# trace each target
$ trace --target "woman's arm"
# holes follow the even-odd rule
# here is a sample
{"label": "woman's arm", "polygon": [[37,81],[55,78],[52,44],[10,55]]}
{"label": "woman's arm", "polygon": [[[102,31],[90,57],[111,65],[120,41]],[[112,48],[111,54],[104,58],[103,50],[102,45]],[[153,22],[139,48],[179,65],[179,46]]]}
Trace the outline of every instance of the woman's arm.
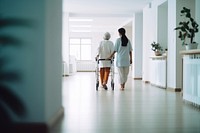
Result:
{"label": "woman's arm", "polygon": [[113,57],[116,52],[115,50],[108,58],[108,59],[112,59]]}
{"label": "woman's arm", "polygon": [[129,52],[130,58],[130,64],[132,64],[132,51]]}
{"label": "woman's arm", "polygon": [[95,58],[96,61],[99,57],[99,53]]}

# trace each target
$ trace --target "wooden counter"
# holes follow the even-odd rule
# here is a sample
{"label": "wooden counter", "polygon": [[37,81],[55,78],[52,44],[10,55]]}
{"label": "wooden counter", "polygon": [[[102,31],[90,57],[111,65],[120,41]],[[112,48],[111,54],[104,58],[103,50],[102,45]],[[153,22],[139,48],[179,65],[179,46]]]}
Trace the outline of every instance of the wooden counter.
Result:
{"label": "wooden counter", "polygon": [[161,56],[151,56],[148,58],[155,59],[166,59],[168,57],[163,55]]}
{"label": "wooden counter", "polygon": [[198,54],[200,54],[200,49],[196,49],[192,50],[188,50],[180,51],[180,54],[185,55]]}

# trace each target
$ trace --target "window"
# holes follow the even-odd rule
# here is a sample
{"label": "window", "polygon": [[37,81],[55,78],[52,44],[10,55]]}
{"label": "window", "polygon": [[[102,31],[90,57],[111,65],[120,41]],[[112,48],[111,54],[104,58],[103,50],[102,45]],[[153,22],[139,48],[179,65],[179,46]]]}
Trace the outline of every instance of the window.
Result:
{"label": "window", "polygon": [[91,60],[91,39],[87,38],[71,38],[70,41],[70,55],[74,55],[75,56],[77,60]]}

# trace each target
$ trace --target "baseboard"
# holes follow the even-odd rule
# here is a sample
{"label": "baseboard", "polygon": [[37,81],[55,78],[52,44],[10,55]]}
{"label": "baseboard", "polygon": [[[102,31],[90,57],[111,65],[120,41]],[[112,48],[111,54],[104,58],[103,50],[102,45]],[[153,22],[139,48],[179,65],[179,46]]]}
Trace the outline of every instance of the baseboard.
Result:
{"label": "baseboard", "polygon": [[20,123],[14,123],[12,124],[6,126],[8,127],[2,128],[0,126],[0,132],[5,133],[49,133],[49,129],[51,129],[64,115],[64,109],[62,106],[50,120],[46,123],[40,122],[42,123],[36,122]]}
{"label": "baseboard", "polygon": [[149,84],[151,82],[149,81],[144,81],[144,83]]}
{"label": "baseboard", "polygon": [[49,133],[49,129],[47,124],[45,123],[17,123],[13,124],[12,128],[12,132],[10,128],[9,131],[9,132],[14,133]]}
{"label": "baseboard", "polygon": [[132,78],[135,80],[142,80],[142,78]]}
{"label": "baseboard", "polygon": [[66,74],[61,76],[65,77],[70,76]]}
{"label": "baseboard", "polygon": [[175,88],[167,87],[167,91],[177,92],[181,92],[183,90],[180,88]]}
{"label": "baseboard", "polygon": [[158,85],[150,83],[150,84],[159,88],[165,89],[167,88],[159,85]]}
{"label": "baseboard", "polygon": [[95,72],[95,70],[79,70],[76,72]]}
{"label": "baseboard", "polygon": [[196,104],[190,101],[186,100],[183,99],[184,103],[189,105],[190,106],[194,108],[200,109],[200,105],[198,104]]}
{"label": "baseboard", "polygon": [[64,115],[64,107],[61,107],[56,113],[53,117],[48,120],[47,124],[49,128],[53,127]]}

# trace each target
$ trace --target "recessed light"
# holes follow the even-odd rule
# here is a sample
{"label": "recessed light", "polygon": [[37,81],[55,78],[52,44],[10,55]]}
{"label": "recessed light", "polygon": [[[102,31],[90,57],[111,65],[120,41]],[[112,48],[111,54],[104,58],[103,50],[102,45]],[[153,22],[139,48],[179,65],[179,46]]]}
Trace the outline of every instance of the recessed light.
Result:
{"label": "recessed light", "polygon": [[91,32],[91,30],[71,30],[71,32]]}
{"label": "recessed light", "polygon": [[74,19],[70,18],[69,21],[79,21],[90,22],[94,20],[92,19]]}
{"label": "recessed light", "polygon": [[71,25],[70,27],[85,28],[90,28],[92,26],[90,25]]}

